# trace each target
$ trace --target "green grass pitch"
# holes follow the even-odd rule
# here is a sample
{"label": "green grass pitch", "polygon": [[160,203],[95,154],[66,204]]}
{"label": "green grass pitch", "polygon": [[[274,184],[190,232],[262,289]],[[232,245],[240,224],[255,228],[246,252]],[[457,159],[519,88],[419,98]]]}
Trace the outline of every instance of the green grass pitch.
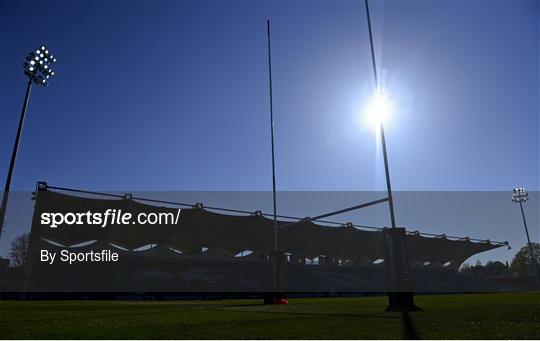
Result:
{"label": "green grass pitch", "polygon": [[[338,339],[398,339],[407,337],[403,314],[399,313],[385,313],[386,297],[360,297],[356,298],[329,298],[291,299],[288,306],[264,306],[260,300],[186,301],[146,301],[142,302],[126,301],[0,301],[0,334],[3,339],[157,339]],[[523,293],[416,296],[416,303],[425,311],[409,313],[410,322],[418,337],[430,339],[448,338],[471,339],[527,339],[540,338],[540,292]]]}

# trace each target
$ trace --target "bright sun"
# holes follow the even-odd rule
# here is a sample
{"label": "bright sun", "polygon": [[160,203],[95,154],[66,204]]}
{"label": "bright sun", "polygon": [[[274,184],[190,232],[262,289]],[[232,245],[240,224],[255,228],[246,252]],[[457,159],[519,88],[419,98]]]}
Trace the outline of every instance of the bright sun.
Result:
{"label": "bright sun", "polygon": [[381,124],[386,124],[389,120],[391,115],[392,107],[388,94],[384,89],[378,89],[375,94],[366,108],[364,115],[367,124],[371,127],[376,131],[379,131]]}

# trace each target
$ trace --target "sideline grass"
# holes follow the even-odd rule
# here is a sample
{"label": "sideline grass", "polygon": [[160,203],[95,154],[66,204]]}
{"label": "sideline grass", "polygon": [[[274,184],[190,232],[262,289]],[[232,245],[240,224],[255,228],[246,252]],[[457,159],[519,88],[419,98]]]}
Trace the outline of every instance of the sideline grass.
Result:
{"label": "sideline grass", "polygon": [[[291,299],[288,306],[263,306],[260,300],[190,301],[149,302],[117,301],[0,301],[1,339],[157,339],[266,339],[364,339],[397,339],[405,337],[402,313],[383,313],[386,303],[386,297],[365,297],[361,298],[337,298]],[[425,310],[409,314],[420,338],[436,339],[443,338],[476,339],[531,339],[540,338],[540,292],[528,293],[482,294],[417,296],[416,303]]]}

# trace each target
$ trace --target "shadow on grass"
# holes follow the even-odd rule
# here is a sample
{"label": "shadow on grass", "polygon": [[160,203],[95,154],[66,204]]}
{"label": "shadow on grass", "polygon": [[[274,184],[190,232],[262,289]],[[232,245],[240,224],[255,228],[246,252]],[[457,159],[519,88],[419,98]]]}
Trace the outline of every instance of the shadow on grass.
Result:
{"label": "shadow on grass", "polygon": [[[402,320],[404,336],[405,339],[419,340],[420,338],[418,331],[411,318],[409,312],[405,310],[401,312],[401,316],[395,315],[397,314],[389,315],[385,312],[377,313],[359,313],[355,314],[333,313],[307,312],[282,311],[276,310],[237,310],[233,308],[265,307],[266,305],[258,303],[259,304],[248,304],[228,305],[215,310],[227,310],[248,312],[267,313],[271,313],[293,315],[300,315],[333,317],[364,318],[393,319],[400,319]],[[209,310],[216,309],[210,307]]]}
{"label": "shadow on grass", "polygon": [[412,339],[416,340],[420,339],[420,337],[416,328],[409,314],[409,312],[404,310],[402,313],[403,326],[406,340],[407,339]]}

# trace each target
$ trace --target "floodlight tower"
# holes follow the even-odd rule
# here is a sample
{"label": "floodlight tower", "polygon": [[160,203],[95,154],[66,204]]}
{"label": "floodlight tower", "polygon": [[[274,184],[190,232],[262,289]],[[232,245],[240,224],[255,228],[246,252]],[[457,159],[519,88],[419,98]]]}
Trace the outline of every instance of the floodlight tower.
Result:
{"label": "floodlight tower", "polygon": [[28,80],[25,97],[19,121],[18,128],[13,148],[7,176],[4,188],[0,210],[0,237],[2,232],[4,223],[12,177],[17,155],[20,140],[28,104],[31,90],[33,84],[44,86],[47,86],[51,77],[55,74],[51,67],[52,64],[56,62],[56,59],[45,46],[41,46],[41,47],[29,53],[26,60],[23,64],[24,68],[24,73],[28,78]]}
{"label": "floodlight tower", "polygon": [[519,204],[521,212],[525,230],[529,249],[531,260],[535,272],[536,282],[540,285],[539,271],[537,262],[534,254],[533,247],[531,242],[523,207],[523,203],[529,200],[529,195],[525,188],[522,187],[518,188],[514,188],[511,197],[513,202]]}

